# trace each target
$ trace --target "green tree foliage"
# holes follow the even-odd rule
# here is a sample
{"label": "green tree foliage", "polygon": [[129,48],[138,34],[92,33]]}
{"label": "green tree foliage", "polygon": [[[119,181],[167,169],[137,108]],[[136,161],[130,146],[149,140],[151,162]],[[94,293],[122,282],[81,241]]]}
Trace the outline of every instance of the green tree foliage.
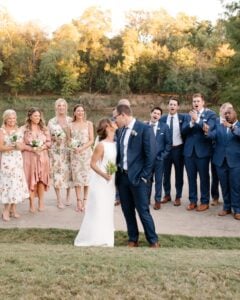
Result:
{"label": "green tree foliage", "polygon": [[[221,79],[221,84],[219,88],[219,96],[222,101],[229,101],[237,105],[239,111],[240,107],[239,97],[240,91],[240,30],[240,1],[233,1],[229,3],[229,0],[225,6],[225,12],[226,18],[223,22],[225,26],[226,30],[227,39],[229,43],[222,50],[228,53],[229,55],[224,63],[220,64],[218,71],[219,71],[219,76]],[[226,1],[223,2],[226,3]]]}
{"label": "green tree foliage", "polygon": [[109,11],[104,11],[95,6],[87,9],[77,18],[68,24],[64,24],[53,33],[51,37],[35,24],[22,25],[15,22],[4,9],[0,9],[0,84],[1,90],[13,93],[59,93],[67,97],[83,91],[125,94],[129,92],[140,93],[171,93],[183,95],[200,91],[213,101],[224,99],[235,101],[239,93],[239,86],[240,40],[239,1],[234,1],[225,6],[227,15],[225,20],[220,20],[214,25],[206,20],[200,21],[196,18],[182,13],[173,18],[164,9],[150,12],[142,11],[129,11],[126,15],[126,27],[114,37],[111,33],[111,16]]}

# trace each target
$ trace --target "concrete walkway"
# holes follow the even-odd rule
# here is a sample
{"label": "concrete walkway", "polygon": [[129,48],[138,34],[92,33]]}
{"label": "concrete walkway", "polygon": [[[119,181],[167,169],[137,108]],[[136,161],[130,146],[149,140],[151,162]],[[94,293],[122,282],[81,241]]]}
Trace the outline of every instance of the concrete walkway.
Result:
{"label": "concrete walkway", "polygon": [[[218,211],[222,208],[222,204],[216,207],[210,207],[210,209],[204,212],[189,211],[185,210],[188,203],[188,191],[187,184],[185,184],[182,201],[182,205],[179,207],[174,207],[172,203],[163,204],[161,210],[157,211],[153,210],[151,205],[151,212],[155,222],[156,229],[159,234],[172,234],[194,236],[209,236],[240,237],[240,222],[234,219],[232,215],[228,215],[224,217],[217,216]],[[74,211],[76,200],[74,190],[71,192],[72,205],[62,209],[58,209],[56,206],[56,196],[52,187],[45,195],[46,210],[43,212],[38,212],[34,214],[28,212],[29,207],[28,201],[18,205],[18,211],[21,215],[21,219],[12,219],[8,222],[4,222],[1,218],[0,223],[0,228],[57,228],[78,230],[81,224],[83,213],[78,213]],[[120,206],[115,207],[115,227],[117,231],[121,230],[126,231],[126,227]],[[140,231],[143,231],[140,221],[139,226]]]}

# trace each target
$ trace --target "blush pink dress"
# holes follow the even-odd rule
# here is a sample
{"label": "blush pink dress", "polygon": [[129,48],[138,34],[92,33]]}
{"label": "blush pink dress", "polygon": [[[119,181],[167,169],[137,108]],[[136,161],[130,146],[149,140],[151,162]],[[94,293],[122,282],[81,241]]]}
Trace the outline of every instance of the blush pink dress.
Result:
{"label": "blush pink dress", "polygon": [[46,191],[49,187],[50,173],[50,165],[49,161],[48,150],[40,151],[36,153],[31,151],[31,142],[36,139],[41,141],[43,145],[46,145],[49,149],[51,145],[51,139],[49,131],[47,129],[38,133],[37,136],[34,136],[31,130],[30,130],[23,126],[23,140],[26,146],[27,145],[29,150],[24,150],[23,153],[24,169],[29,191],[34,191],[36,184],[40,182],[44,184]]}

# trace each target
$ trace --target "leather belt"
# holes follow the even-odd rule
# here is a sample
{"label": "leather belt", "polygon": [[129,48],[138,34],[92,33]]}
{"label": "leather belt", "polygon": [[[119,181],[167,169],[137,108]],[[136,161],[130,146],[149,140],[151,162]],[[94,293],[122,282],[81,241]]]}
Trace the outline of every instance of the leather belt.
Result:
{"label": "leather belt", "polygon": [[126,174],[128,174],[128,170],[122,169],[123,168],[119,168],[117,169],[121,172],[120,173],[128,175]]}
{"label": "leather belt", "polygon": [[184,146],[182,145],[184,144],[179,144],[181,145],[172,146],[172,148],[176,148]]}

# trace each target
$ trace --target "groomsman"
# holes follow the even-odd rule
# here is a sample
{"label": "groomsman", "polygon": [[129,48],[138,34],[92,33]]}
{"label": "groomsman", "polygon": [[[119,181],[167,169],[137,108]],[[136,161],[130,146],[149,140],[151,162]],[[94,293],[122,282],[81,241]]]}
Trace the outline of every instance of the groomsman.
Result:
{"label": "groomsman", "polygon": [[182,126],[185,118],[185,114],[178,113],[179,107],[179,100],[174,97],[170,97],[168,105],[168,114],[162,116],[160,120],[160,124],[166,124],[169,126],[172,138],[172,147],[170,153],[166,158],[164,162],[164,167],[163,184],[165,195],[161,203],[166,203],[171,200],[171,173],[172,165],[174,165],[175,171],[175,179],[176,197],[174,202],[174,206],[181,206],[181,201],[183,185],[183,179],[184,163],[183,150],[184,140],[182,134]]}
{"label": "groomsman", "polygon": [[[189,199],[190,203],[186,209],[191,211],[195,209],[200,212],[207,210],[209,208],[210,188],[209,163],[212,153],[212,141],[205,136],[204,127],[207,124],[212,130],[215,125],[216,114],[212,110],[204,108],[205,103],[202,94],[198,93],[193,95],[192,100],[192,105],[193,109],[186,117],[182,128],[182,132],[185,137],[184,150],[185,165],[188,177],[189,191]],[[197,177],[198,173],[200,178],[200,200],[201,204],[197,206],[198,197],[197,190]]]}
{"label": "groomsman", "polygon": [[213,157],[213,162],[216,166],[217,172],[219,178],[223,196],[224,203],[223,210],[218,213],[219,216],[225,216],[228,214],[234,213],[234,217],[236,220],[240,220],[240,123],[237,119],[237,115],[233,108],[228,108],[225,112],[225,120],[223,119],[222,123],[219,122],[214,130],[211,130],[207,125],[205,128],[205,132],[209,138],[214,139],[215,143],[215,147]]}
{"label": "groomsman", "polygon": [[[213,206],[217,206],[219,203],[219,179],[217,173],[216,167],[212,161],[213,157],[211,160],[211,173],[212,177],[211,186],[211,192],[212,200],[211,205]],[[228,108],[233,108],[232,104],[230,102],[226,102],[221,105],[219,113],[219,117],[216,120],[216,125],[218,124],[222,124],[225,120],[225,113]],[[215,142],[213,140],[213,152],[215,147]]]}
{"label": "groomsman", "polygon": [[154,197],[155,203],[153,207],[155,210],[159,210],[161,206],[162,188],[163,173],[165,161],[171,151],[172,143],[171,135],[169,127],[165,123],[160,124],[159,120],[160,120],[162,113],[162,109],[159,107],[154,107],[151,111],[150,116],[150,120],[148,123],[153,129],[154,134],[156,138],[157,153],[156,158],[154,163],[152,179],[149,184],[149,188],[148,192],[149,202],[150,204],[150,199],[151,195],[153,178],[154,176],[155,186],[155,195]]}

